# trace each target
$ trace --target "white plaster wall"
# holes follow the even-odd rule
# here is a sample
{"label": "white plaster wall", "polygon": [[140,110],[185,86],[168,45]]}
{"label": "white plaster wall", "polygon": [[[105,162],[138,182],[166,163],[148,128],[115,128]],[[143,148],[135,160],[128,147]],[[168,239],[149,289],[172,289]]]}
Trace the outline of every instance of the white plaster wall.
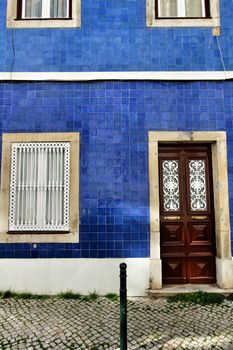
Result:
{"label": "white plaster wall", "polygon": [[119,264],[124,261],[127,265],[127,273],[128,277],[127,282],[128,296],[142,296],[146,295],[146,289],[149,288],[149,258],[132,258],[130,259],[0,259],[0,290],[11,289],[15,291],[29,291],[35,293],[55,294],[63,291],[72,290],[84,294],[95,291],[100,295],[104,295],[110,292],[119,293]]}
{"label": "white plaster wall", "polygon": [[233,259],[224,259],[216,258],[216,264],[217,282],[218,286],[225,289],[233,288]]}

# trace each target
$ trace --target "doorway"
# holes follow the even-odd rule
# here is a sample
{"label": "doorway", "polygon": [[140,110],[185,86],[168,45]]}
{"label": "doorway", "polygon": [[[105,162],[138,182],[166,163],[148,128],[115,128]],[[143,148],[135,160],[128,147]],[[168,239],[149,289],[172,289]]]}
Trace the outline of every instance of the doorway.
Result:
{"label": "doorway", "polygon": [[162,284],[209,283],[216,283],[215,260],[216,253],[215,242],[215,229],[213,187],[211,156],[211,145],[205,144],[195,144],[159,144],[158,154],[159,162],[160,214],[160,232],[162,268]]}

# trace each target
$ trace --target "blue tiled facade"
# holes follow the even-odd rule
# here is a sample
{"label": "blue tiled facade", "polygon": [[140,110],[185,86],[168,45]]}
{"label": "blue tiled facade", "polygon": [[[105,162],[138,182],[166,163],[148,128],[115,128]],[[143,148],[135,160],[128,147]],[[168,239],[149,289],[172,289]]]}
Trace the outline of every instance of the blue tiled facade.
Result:
{"label": "blue tiled facade", "polygon": [[[212,28],[146,28],[146,0],[81,0],[81,28],[67,29],[6,29],[6,8],[7,0],[0,0],[0,71],[152,71],[188,71],[223,70],[223,60],[226,70],[233,70],[233,52],[231,48],[233,40],[233,28],[232,24],[233,8],[231,1],[225,0],[220,1],[221,9],[221,35],[218,39],[212,35]],[[220,52],[220,47],[222,52],[222,59]]]}
{"label": "blue tiled facade", "polygon": [[[233,228],[233,152],[233,81],[213,82],[152,82],[148,81],[68,82],[1,82],[0,84],[0,138],[3,133],[38,132],[80,132],[81,139],[80,152],[80,240],[76,243],[22,243],[6,244],[0,243],[0,258],[142,258],[150,256],[149,193],[148,162],[148,130],[182,131],[226,131],[228,140],[228,168],[231,223]],[[6,29],[6,10],[7,0],[0,0],[0,72],[51,72],[154,71],[233,71],[233,28],[232,24],[233,12],[233,5],[226,0],[220,1],[221,9],[221,37],[212,36],[212,28],[146,28],[146,0],[81,0],[81,27],[70,29]]]}
{"label": "blue tiled facade", "polygon": [[228,139],[228,157],[231,218],[233,219],[233,167],[233,121],[232,117],[233,101],[233,82],[127,82],[59,83],[0,83],[0,97],[1,133],[32,132],[80,132],[81,137],[80,162],[80,242],[73,244],[38,244],[35,249],[32,244],[0,244],[0,258],[67,258],[148,257],[150,237],[149,216],[148,144],[148,131],[153,130],[212,130],[226,130]]}

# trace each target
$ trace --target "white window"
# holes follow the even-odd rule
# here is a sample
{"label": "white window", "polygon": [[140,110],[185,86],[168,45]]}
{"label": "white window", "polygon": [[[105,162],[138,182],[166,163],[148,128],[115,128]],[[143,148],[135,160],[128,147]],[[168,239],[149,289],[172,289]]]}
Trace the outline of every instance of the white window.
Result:
{"label": "white window", "polygon": [[7,15],[6,24],[7,28],[65,28],[80,27],[81,23],[81,0],[7,0]]}
{"label": "white window", "polygon": [[70,153],[70,143],[12,143],[11,158],[11,174],[10,197],[10,214],[9,231],[69,231],[69,191]]}
{"label": "white window", "polygon": [[[20,18],[69,18],[69,9],[70,1],[68,0],[22,0],[22,6],[19,10],[19,14]],[[20,2],[17,6],[21,6]]]}
{"label": "white window", "polygon": [[68,243],[76,243],[79,239],[79,149],[80,137],[79,133],[73,132],[69,133],[27,133],[3,134],[2,141],[1,181],[0,196],[0,242],[16,243],[34,243],[38,242],[45,243],[53,242]]}
{"label": "white window", "polygon": [[220,15],[219,0],[146,0],[147,7],[146,5],[147,15],[146,13],[147,25],[149,27],[213,27],[213,35],[220,35]]}
{"label": "white window", "polygon": [[203,18],[207,17],[208,19],[210,16],[209,0],[156,0],[157,2],[157,8],[156,17],[159,18]]}

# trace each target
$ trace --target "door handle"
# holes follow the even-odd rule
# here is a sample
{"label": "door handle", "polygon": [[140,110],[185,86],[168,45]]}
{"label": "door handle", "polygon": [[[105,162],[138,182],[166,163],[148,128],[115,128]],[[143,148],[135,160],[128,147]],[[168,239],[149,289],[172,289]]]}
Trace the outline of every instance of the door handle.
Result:
{"label": "door handle", "polygon": [[180,216],[168,216],[170,217],[167,216],[163,218],[166,220],[179,220],[180,218]]}
{"label": "door handle", "polygon": [[204,220],[209,218],[206,216],[192,216],[191,219],[200,220]]}

